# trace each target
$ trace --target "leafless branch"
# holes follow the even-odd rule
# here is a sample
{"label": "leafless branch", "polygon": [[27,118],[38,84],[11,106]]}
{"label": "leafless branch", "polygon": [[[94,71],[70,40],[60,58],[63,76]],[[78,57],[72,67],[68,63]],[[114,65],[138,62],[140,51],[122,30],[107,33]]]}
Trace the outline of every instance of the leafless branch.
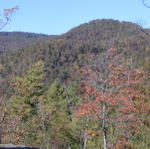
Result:
{"label": "leafless branch", "polygon": [[148,8],[150,8],[150,0],[142,0],[143,5]]}
{"label": "leafless branch", "polygon": [[13,14],[17,13],[16,12],[19,8],[20,7],[16,6],[15,7],[7,9],[4,9],[2,14],[0,16],[0,30],[4,28],[5,26],[11,22],[11,18]]}

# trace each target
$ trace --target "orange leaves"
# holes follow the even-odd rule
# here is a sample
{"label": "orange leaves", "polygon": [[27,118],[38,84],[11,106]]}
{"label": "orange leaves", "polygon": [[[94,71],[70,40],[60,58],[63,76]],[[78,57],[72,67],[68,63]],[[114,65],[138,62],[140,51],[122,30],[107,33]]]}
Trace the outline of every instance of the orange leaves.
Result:
{"label": "orange leaves", "polygon": [[99,103],[93,102],[87,102],[81,105],[80,106],[76,111],[76,117],[83,117],[89,115],[96,114],[94,113],[99,113],[100,109],[101,110],[98,104]]}
{"label": "orange leaves", "polygon": [[133,68],[133,62],[132,58],[128,60],[123,54],[118,52],[117,48],[112,48],[105,52],[100,59],[100,61],[96,62],[97,58],[96,55],[94,60],[94,55],[93,54],[91,60],[92,58],[93,63],[90,67],[89,63],[86,68],[81,69],[81,72],[80,72],[83,76],[81,83],[82,97],[89,100],[89,102],[86,101],[86,102],[81,105],[78,109],[78,115],[82,116],[95,113],[99,110],[99,114],[101,109],[97,107],[101,107],[101,103],[105,103],[110,106],[120,106],[120,110],[123,112],[127,111],[131,111],[133,109],[134,105],[133,103],[135,99],[140,99],[144,97],[143,93],[139,89],[136,85],[144,81],[144,71],[141,69],[137,69]]}
{"label": "orange leaves", "polygon": [[[141,85],[145,83],[145,74],[143,70],[135,68],[135,64],[133,62],[133,58],[130,59],[125,56],[127,55],[119,54],[116,49],[111,49],[106,52],[102,53],[102,56],[100,56],[98,61],[98,56],[94,58],[91,64],[86,66],[81,73],[83,76],[81,82],[82,97],[84,98],[84,102],[76,109],[75,113],[78,118],[82,118],[83,117],[94,120],[95,122],[99,122],[102,127],[107,127],[108,131],[110,132],[109,130],[111,126],[115,127],[119,133],[115,135],[121,135],[125,138],[118,138],[116,143],[112,143],[112,147],[122,149],[126,146],[131,146],[129,143],[127,138],[133,137],[133,136],[137,131],[142,132],[143,126],[150,127],[150,119],[149,115],[150,111],[150,104],[146,97],[145,93]],[[95,133],[92,135],[95,136]],[[105,124],[105,126],[101,124]]]}
{"label": "orange leaves", "polygon": [[100,93],[98,95],[98,92],[96,98],[95,96],[95,101],[100,102],[98,103],[103,103],[104,102],[110,105],[114,105],[113,106],[117,105],[118,98],[117,94],[113,94],[112,92],[112,94]]}
{"label": "orange leaves", "polygon": [[139,88],[131,87],[129,87],[131,86],[124,88],[120,90],[120,94],[125,95],[123,96],[129,97],[133,99],[137,98],[135,99],[139,98],[142,98],[144,96],[141,90],[137,89]]}
{"label": "orange leaves", "polygon": [[99,135],[100,132],[96,130],[88,130],[88,132],[87,132],[89,136],[93,138],[93,137],[97,137],[95,136]]}

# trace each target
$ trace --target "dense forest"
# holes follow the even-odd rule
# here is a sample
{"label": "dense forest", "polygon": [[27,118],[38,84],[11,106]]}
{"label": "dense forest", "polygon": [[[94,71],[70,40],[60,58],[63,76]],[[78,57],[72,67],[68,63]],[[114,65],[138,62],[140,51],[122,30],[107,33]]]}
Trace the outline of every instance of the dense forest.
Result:
{"label": "dense forest", "polygon": [[72,29],[66,33],[58,36],[41,35],[30,33],[21,33],[15,32],[11,33],[3,32],[0,33],[0,90],[0,143],[3,144],[7,143],[20,144],[37,147],[43,149],[150,149],[150,81],[150,30],[133,23],[114,20],[104,20],[95,20]]}
{"label": "dense forest", "polygon": [[18,49],[24,47],[28,45],[33,45],[35,43],[41,42],[47,39],[48,38],[50,38],[54,36],[50,36],[41,34],[30,33],[22,32],[0,32],[0,54],[1,54],[7,51],[12,50]]}

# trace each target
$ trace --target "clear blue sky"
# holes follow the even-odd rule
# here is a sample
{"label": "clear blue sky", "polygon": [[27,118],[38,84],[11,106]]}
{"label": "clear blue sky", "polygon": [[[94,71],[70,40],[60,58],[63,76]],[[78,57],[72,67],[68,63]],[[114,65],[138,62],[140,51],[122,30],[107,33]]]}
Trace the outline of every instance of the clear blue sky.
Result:
{"label": "clear blue sky", "polygon": [[9,8],[19,4],[20,8],[17,14],[13,16],[11,24],[7,25],[2,31],[23,31],[50,34],[59,34],[64,33],[74,27],[91,20],[98,19],[114,19],[135,22],[142,22],[146,27],[150,27],[150,9],[146,8],[142,5],[142,0],[0,0],[0,9],[1,13],[4,8]]}

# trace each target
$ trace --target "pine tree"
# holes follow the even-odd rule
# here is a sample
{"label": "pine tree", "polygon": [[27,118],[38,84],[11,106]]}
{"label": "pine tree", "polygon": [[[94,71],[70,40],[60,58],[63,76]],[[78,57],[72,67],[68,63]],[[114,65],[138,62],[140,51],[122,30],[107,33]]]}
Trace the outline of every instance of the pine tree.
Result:
{"label": "pine tree", "polygon": [[45,115],[49,115],[48,119],[47,120],[47,126],[49,126],[49,132],[50,144],[51,144],[53,148],[53,146],[60,147],[64,147],[67,139],[65,135],[66,131],[67,133],[68,126],[68,122],[67,107],[66,94],[65,90],[63,86],[60,82],[56,80],[53,83],[50,87],[47,94],[47,102],[45,106],[45,107],[47,114]]}
{"label": "pine tree", "polygon": [[44,106],[43,125],[45,129],[45,138],[45,145],[44,145],[47,149],[50,148],[62,148],[75,149],[79,148],[79,140],[75,133],[75,131],[77,127],[77,123],[75,119],[73,117],[73,111],[72,109],[76,101],[72,101],[74,100],[71,94],[72,94],[62,83],[57,80],[55,80],[51,85],[47,93],[47,99],[46,99],[44,104],[42,105]]}
{"label": "pine tree", "polygon": [[44,65],[43,61],[38,61],[21,77],[16,77],[13,79],[13,83],[15,91],[15,95],[11,98],[10,109],[11,107],[13,117],[16,121],[15,125],[16,125],[14,133],[14,136],[18,138],[19,142],[22,143],[29,145],[36,145],[41,142],[38,139],[38,134],[41,130],[40,125],[40,100],[43,99],[45,88],[43,81],[44,79],[44,75],[43,68],[44,70]]}

